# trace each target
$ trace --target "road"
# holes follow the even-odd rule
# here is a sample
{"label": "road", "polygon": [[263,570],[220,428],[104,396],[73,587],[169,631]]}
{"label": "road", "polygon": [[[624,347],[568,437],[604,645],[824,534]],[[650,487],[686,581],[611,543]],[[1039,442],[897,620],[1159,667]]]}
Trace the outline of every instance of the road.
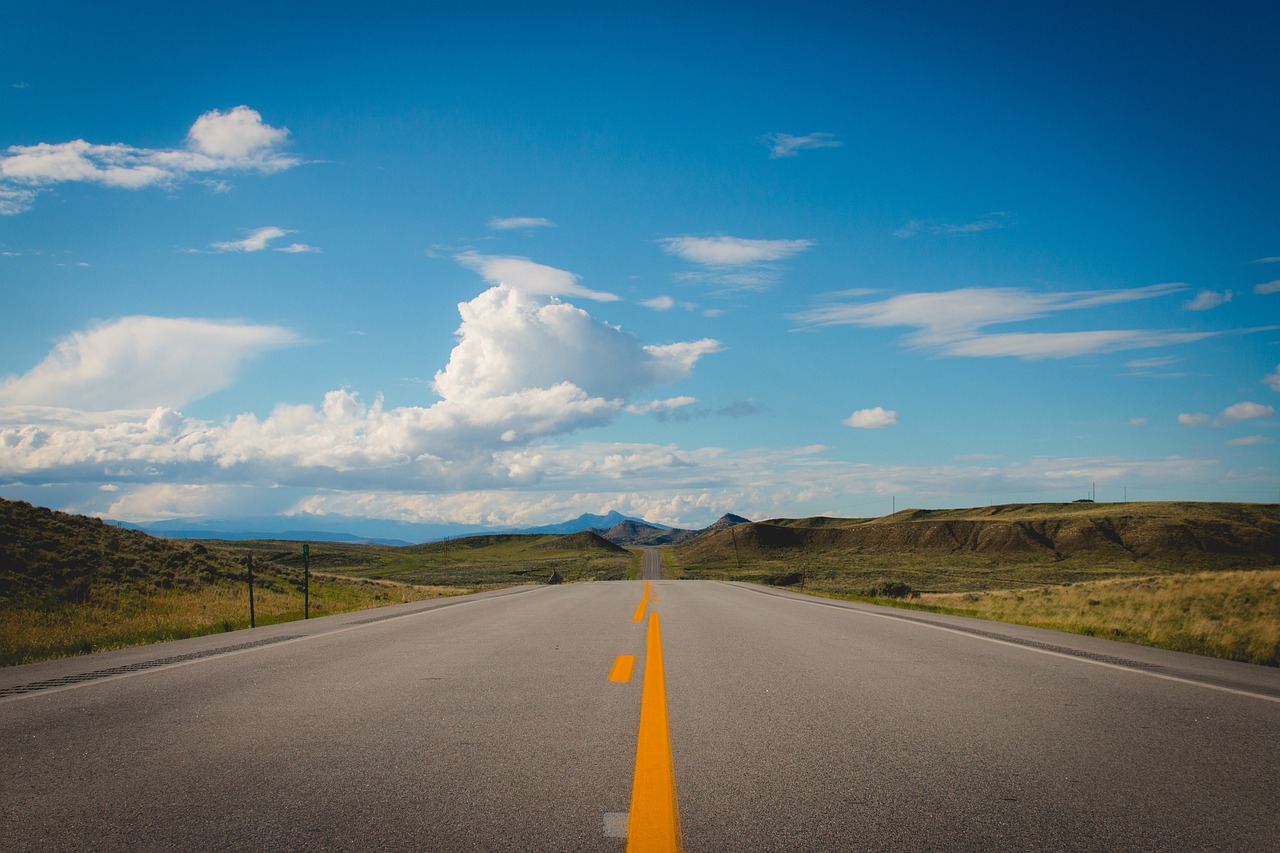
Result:
{"label": "road", "polygon": [[[518,588],[0,670],[0,850],[600,850],[659,849],[665,821],[688,850],[1280,850],[1280,672],[1046,631],[809,598],[779,590],[716,582],[649,580]],[[656,777],[637,771],[657,761]],[[661,687],[662,720],[652,699]]]}

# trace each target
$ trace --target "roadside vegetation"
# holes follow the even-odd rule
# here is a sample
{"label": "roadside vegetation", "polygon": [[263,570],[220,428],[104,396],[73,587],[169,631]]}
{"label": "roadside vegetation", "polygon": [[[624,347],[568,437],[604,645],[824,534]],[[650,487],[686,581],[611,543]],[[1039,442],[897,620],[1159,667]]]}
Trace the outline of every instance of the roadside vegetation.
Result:
{"label": "roadside vegetation", "polygon": [[955,510],[908,510],[876,519],[780,519],[745,525],[703,536],[673,550],[669,562],[683,577],[746,581],[787,587],[808,593],[1033,625],[1271,666],[1280,665],[1280,508],[1276,505],[1173,503],[1014,505]]}
{"label": "roadside vegetation", "polygon": [[[21,502],[0,500],[0,665],[13,665],[56,657],[235,630],[250,626],[246,558],[253,556],[255,622],[262,625],[299,619],[304,616],[302,542],[168,540],[108,525],[96,519],[50,511]],[[624,578],[640,556],[586,533],[566,536],[495,536],[407,547],[310,542],[310,615],[319,616],[516,584],[548,582],[556,573],[564,581]]]}
{"label": "roadside vegetation", "polygon": [[1055,629],[1269,666],[1280,666],[1280,570],[1251,570],[1131,578],[1076,585],[968,593],[923,594],[915,601],[957,614]]}

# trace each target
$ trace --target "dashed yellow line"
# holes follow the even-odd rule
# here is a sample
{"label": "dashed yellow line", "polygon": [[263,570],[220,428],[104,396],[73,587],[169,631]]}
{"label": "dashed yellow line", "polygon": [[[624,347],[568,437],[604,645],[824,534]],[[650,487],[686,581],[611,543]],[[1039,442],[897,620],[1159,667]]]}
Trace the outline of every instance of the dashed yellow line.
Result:
{"label": "dashed yellow line", "polygon": [[610,672],[608,677],[608,681],[615,682],[625,683],[630,681],[633,669],[636,659],[635,655],[619,655],[616,659]]}
{"label": "dashed yellow line", "polygon": [[675,782],[674,764],[670,741],[659,620],[658,613],[651,613],[648,622],[638,739],[628,826],[628,852],[649,853],[653,851],[682,851],[682,836]]}

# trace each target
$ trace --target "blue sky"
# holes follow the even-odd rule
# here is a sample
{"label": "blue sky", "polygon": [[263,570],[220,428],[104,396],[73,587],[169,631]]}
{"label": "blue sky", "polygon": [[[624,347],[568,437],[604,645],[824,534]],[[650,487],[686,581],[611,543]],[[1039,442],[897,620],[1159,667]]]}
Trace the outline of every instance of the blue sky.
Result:
{"label": "blue sky", "polygon": [[1273,47],[1280,7],[1258,2],[1178,10],[1163,4],[874,4],[835,12],[825,4],[648,5],[642,10],[550,3],[344,9],[223,4],[216,10],[136,5],[127,16],[94,3],[12,9],[0,38],[0,496],[136,522],[173,517],[319,513],[429,522],[534,525],[607,509],[693,527],[731,511],[752,517],[875,516],[896,508],[1078,499],[1277,501],[1280,495],[1276,408],[1280,389],[1280,64]]}

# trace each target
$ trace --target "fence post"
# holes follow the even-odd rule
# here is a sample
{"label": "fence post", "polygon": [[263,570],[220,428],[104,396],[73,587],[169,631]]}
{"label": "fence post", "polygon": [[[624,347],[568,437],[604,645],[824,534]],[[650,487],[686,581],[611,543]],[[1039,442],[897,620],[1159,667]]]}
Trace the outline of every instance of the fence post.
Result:
{"label": "fence post", "polygon": [[248,576],[249,602],[250,616],[250,628],[256,627],[254,604],[253,575],[253,556],[250,554],[246,556],[246,561]]}
{"label": "fence post", "polygon": [[305,543],[302,546],[304,566],[304,619],[309,619],[309,545]]}

